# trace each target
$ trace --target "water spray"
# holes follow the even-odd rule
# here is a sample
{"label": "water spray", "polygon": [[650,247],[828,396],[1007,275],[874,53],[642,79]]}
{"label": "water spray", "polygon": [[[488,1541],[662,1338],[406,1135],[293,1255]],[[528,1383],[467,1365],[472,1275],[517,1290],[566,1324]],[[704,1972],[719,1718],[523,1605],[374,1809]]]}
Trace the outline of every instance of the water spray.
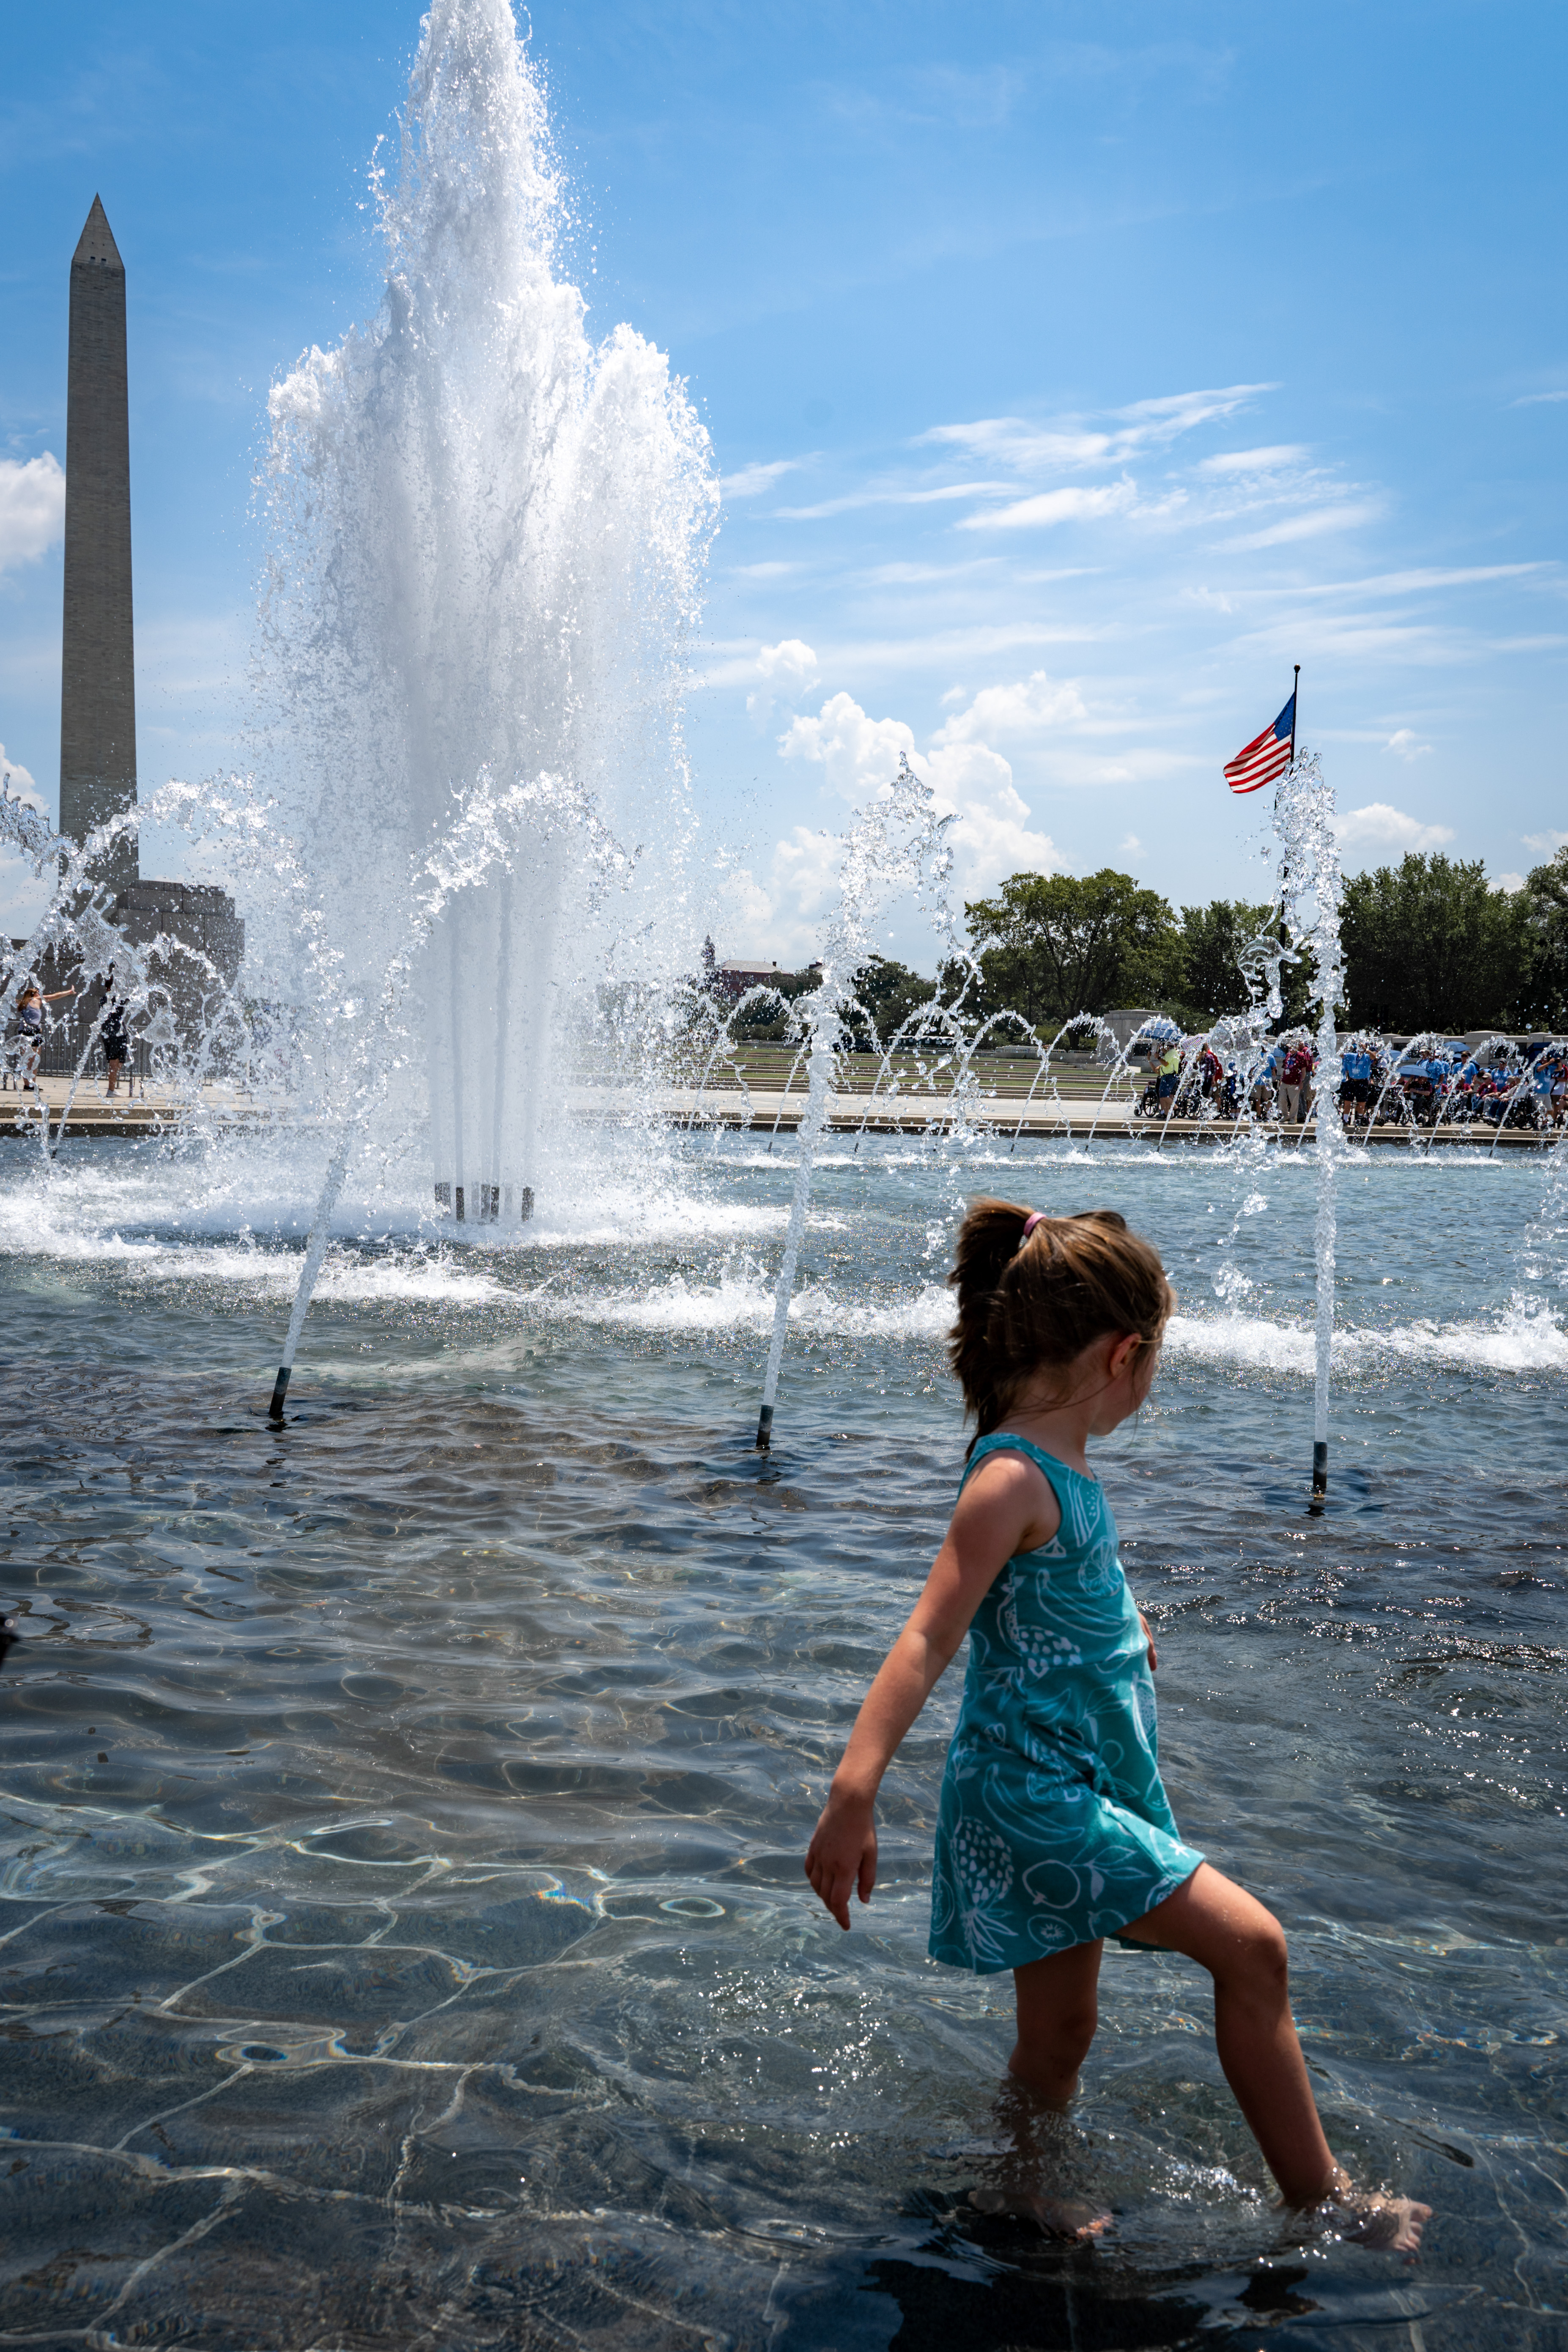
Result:
{"label": "water spray", "polygon": [[880,908],[897,891],[909,890],[931,911],[948,950],[973,968],[956,939],[946,895],[952,860],[944,840],[953,819],[937,814],[931,792],[901,758],[898,774],[864,810],[844,842],[839,899],[824,937],[819,985],[795,1013],[805,1025],[808,1101],[798,1132],[799,1160],[774,1297],[774,1312],[755,1441],[761,1453],[770,1447],[791,1300],[808,1209],[817,1149],[826,1128],[836,1061],[850,1014],[869,1028],[869,1016],[854,997],[856,977],[872,951],[872,928]]}
{"label": "water spray", "polygon": [[[614,879],[626,876],[633,863],[601,822],[592,795],[570,780],[545,775],[498,793],[486,770],[458,804],[458,819],[424,864],[425,890],[416,898],[398,951],[385,970],[375,1015],[363,1023],[342,1087],[353,1091],[354,1108],[345,1115],[318,1198],[268,1414],[279,1421],[303,1325],[324,1257],[352,1149],[389,1083],[394,1057],[389,1048],[401,1002],[426,956],[438,920],[452,914],[454,901],[492,881],[498,867],[508,873],[526,856],[534,860],[554,852],[562,835],[573,836],[592,871],[586,903],[595,909]],[[481,1193],[487,1219],[500,1212],[503,1191],[499,1185]],[[532,1187],[521,1185],[515,1198],[520,1223],[531,1215]],[[379,1049],[374,1077],[366,1077],[372,1049]],[[462,1192],[454,1192],[457,1215],[463,1213]]]}
{"label": "water spray", "polygon": [[[1328,1489],[1330,1385],[1334,1321],[1337,1171],[1343,1150],[1336,1078],[1339,1052],[1336,1011],[1344,995],[1340,917],[1342,886],[1334,827],[1334,789],[1324,782],[1317,754],[1296,756],[1276,789],[1273,829],[1280,845],[1281,902],[1292,945],[1309,950],[1314,977],[1309,1003],[1317,1004],[1317,1081],[1314,1108],[1317,1172],[1314,1246],[1316,1279],[1314,1414],[1311,1489],[1314,1507],[1320,1508]],[[1270,1008],[1279,1010],[1277,976]]]}

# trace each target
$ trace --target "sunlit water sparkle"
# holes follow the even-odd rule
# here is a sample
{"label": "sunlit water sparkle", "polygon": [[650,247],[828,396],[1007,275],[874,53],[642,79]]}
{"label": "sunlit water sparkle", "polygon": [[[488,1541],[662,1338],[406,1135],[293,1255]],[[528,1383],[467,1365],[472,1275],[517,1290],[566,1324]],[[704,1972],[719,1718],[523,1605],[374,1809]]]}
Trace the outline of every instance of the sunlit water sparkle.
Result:
{"label": "sunlit water sparkle", "polygon": [[[1310,1167],[1119,1147],[920,1150],[889,1139],[825,1158],[807,1223],[771,1462],[750,1444],[794,1170],[742,1137],[672,1143],[660,1191],[614,1179],[523,1240],[341,1231],[330,1254],[286,1427],[262,1411],[299,1235],[223,1223],[224,1165],[116,1145],[67,1147],[51,1183],[13,1146],[1,1174],[8,1328],[7,1591],[28,1636],[4,1677],[5,1914],[5,2327],[38,2340],[322,2343],[752,2345],[976,2344],[1091,2341],[1305,2344],[1327,2322],[1370,2344],[1560,2343],[1563,1942],[1563,1336],[1516,1260],[1542,1192],[1542,1164],[1361,1154],[1342,1171],[1335,1480],[1324,1517],[1308,1518],[1313,1317]],[[1113,1958],[1084,2097],[1055,2151],[1060,2179],[1115,2207],[1114,2236],[1092,2257],[1053,2251],[966,2206],[1000,2147],[992,2105],[1009,2040],[1007,1981],[966,1979],[924,1958],[933,1801],[959,1678],[950,1675],[889,1776],[882,1885],[847,1939],[812,1905],[799,1859],[846,1727],[930,1559],[955,1486],[963,1438],[942,1359],[945,1270],[959,1200],[986,1185],[1058,1208],[1112,1202],[1162,1246],[1182,1307],[1152,1407],[1101,1458],[1135,1590],[1157,1629],[1164,1766],[1183,1832],[1278,1908],[1290,1930],[1300,2016],[1333,2143],[1357,2169],[1423,2195],[1436,2210],[1420,2264],[1333,2244],[1287,2246],[1214,2057],[1202,1978],[1180,1962]]]}

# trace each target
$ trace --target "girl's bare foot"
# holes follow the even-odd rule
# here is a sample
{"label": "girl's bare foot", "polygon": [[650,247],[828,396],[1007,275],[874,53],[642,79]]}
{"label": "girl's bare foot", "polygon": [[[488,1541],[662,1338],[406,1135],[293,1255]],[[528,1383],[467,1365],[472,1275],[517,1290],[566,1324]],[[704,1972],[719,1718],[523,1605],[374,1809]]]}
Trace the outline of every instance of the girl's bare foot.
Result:
{"label": "girl's bare foot", "polygon": [[1425,2203],[1384,2192],[1357,2189],[1343,2168],[1336,2166],[1324,2196],[1311,2211],[1334,2222],[1347,2240],[1375,2250],[1414,2252],[1419,2249],[1423,2227],[1433,2210]]}
{"label": "girl's bare foot", "polygon": [[1334,2200],[1334,2209],[1345,2218],[1345,2238],[1376,2250],[1413,2252],[1419,2249],[1424,2223],[1430,2218],[1432,2208],[1423,2202],[1383,2193],[1352,2193]]}
{"label": "girl's bare foot", "polygon": [[970,2203],[979,2211],[992,2215],[1005,2215],[1034,2220],[1045,2233],[1086,2242],[1109,2229],[1114,2218],[1109,2210],[1099,2209],[1082,2200],[1056,2200],[1020,2186],[1012,2188],[975,2189],[970,2192]]}

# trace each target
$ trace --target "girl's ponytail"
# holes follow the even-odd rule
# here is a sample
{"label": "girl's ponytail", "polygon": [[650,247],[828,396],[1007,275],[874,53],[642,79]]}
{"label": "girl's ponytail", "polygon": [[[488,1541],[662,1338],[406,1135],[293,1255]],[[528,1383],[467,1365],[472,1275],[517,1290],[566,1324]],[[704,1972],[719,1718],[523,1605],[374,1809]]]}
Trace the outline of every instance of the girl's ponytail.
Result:
{"label": "girl's ponytail", "polygon": [[1026,1206],[984,1197],[973,1202],[959,1231],[953,1268],[947,1280],[957,1293],[957,1316],[949,1344],[950,1365],[963,1390],[967,1412],[977,1420],[977,1436],[987,1434],[1005,1415],[1008,1406],[997,1393],[997,1379],[1003,1369],[995,1363],[988,1340],[992,1312],[1005,1268],[1017,1255],[1031,1212]]}
{"label": "girl's ponytail", "polygon": [[950,1282],[957,1293],[958,1311],[949,1347],[950,1362],[981,1437],[997,1427],[1043,1370],[1065,1368],[1094,1340],[1110,1333],[1134,1333],[1151,1349],[1157,1347],[1175,1300],[1157,1253],[1112,1210],[1097,1210],[1068,1217],[1050,1217],[1014,1202],[984,1198],[973,1202],[961,1227]]}

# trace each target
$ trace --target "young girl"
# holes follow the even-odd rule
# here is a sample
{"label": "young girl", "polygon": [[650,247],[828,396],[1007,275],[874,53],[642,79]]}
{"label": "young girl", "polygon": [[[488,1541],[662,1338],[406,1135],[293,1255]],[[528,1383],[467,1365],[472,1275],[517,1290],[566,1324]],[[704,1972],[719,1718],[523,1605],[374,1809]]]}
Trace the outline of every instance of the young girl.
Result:
{"label": "young girl", "polygon": [[[1213,1974],[1217,2054],[1288,2207],[1337,2204],[1352,2233],[1388,2248],[1414,2249],[1428,2207],[1354,2192],[1325,2141],[1289,2007],[1286,1941],[1271,1914],[1182,1841],[1158,1773],[1152,1641],[1124,1580],[1112,1514],[1085,1457],[1086,1440],[1108,1435],[1146,1402],[1173,1297],[1156,1252],[1110,1210],[1059,1219],[1002,1201],[979,1200],[963,1220],[952,1281],[959,1298],[950,1360],[977,1427],[951,1526],[921,1597],[862,1706],[806,1856],[805,1874],[845,1930],[851,1890],[868,1902],[876,1877],[875,1799],[883,1774],[938,1679],[969,1633],[968,1675],[942,1787],[932,1891],[931,1956],[978,1973],[1015,1972],[1017,2038],[1008,2066],[1016,2082],[1053,2108],[1069,2103],[1097,2026],[1097,1984],[1105,1937],[1186,1954]],[[1062,2227],[1054,2210],[1027,2199],[1042,2221]]]}

